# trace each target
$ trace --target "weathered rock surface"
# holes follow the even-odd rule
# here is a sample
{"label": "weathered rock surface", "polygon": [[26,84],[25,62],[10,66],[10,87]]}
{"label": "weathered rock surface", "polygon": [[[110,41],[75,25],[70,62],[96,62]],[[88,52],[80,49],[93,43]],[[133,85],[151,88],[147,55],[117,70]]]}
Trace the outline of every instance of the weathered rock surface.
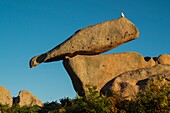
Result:
{"label": "weathered rock surface", "polygon": [[160,86],[165,84],[170,85],[170,65],[166,64],[167,65],[159,64],[155,66],[150,68],[146,68],[130,71],[127,72],[120,75],[116,77],[110,81],[103,87],[102,92],[106,94],[111,96],[113,93],[114,92],[120,92],[120,94],[124,97],[129,97],[126,99],[133,99],[137,93],[141,90],[145,90],[145,87],[150,84],[149,83],[153,82],[157,84],[156,85]]}
{"label": "weathered rock surface", "polygon": [[135,25],[126,18],[122,18],[124,17],[114,20],[105,22],[87,27],[79,30],[73,35],[68,39],[51,50],[49,52],[36,56],[30,60],[30,66],[31,68],[43,62],[48,62],[62,60],[66,58],[64,57],[72,57],[76,55],[94,55],[99,54],[114,48],[129,41],[136,39],[139,35],[139,32]]}
{"label": "weathered rock surface", "polygon": [[10,96],[10,91],[5,88],[2,86],[0,86],[0,104],[5,105],[13,106],[12,105],[12,100],[13,102],[11,95]]}
{"label": "weathered rock surface", "polygon": [[16,99],[15,97],[14,104],[19,104],[19,106],[35,106],[33,105],[43,106],[43,103],[35,96],[33,96],[31,92],[25,90],[21,90],[23,91],[20,91],[18,96]]}
{"label": "weathered rock surface", "polygon": [[86,90],[86,85],[90,85],[97,86],[97,90],[99,91],[104,87],[106,83],[114,78],[119,75],[128,71],[135,70],[141,68],[153,67],[153,62],[151,62],[145,61],[144,57],[138,53],[134,52],[124,52],[122,53],[115,54],[101,55],[86,56],[84,55],[78,55],[74,57],[67,59],[63,61],[64,66],[70,76],[71,79],[74,87],[76,91],[80,95],[84,95],[84,91]]}
{"label": "weathered rock surface", "polygon": [[166,54],[162,54],[157,58],[157,62],[160,64],[170,64],[170,55]]}

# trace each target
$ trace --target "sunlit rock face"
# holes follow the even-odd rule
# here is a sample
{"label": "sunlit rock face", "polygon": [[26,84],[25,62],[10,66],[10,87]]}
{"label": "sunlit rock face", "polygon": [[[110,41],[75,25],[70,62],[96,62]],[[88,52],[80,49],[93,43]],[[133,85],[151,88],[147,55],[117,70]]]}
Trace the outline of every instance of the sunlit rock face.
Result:
{"label": "sunlit rock face", "polygon": [[74,57],[64,60],[63,65],[64,63],[65,68],[69,74],[74,86],[75,90],[80,94],[86,90],[86,85],[90,85],[97,86],[97,90],[100,91],[105,84],[111,80],[119,75],[128,71],[135,70],[141,68],[145,68],[150,67],[153,65],[149,62],[145,61],[144,57],[138,53],[134,52],[123,52],[121,53],[114,54],[100,55],[87,56],[85,55],[78,55]]}
{"label": "sunlit rock face", "polygon": [[20,90],[18,97],[16,97],[13,104],[18,104],[20,106],[32,106],[36,105],[42,107],[43,105],[43,104],[37,97],[32,95],[32,93],[26,90],[22,90],[21,92]]}
{"label": "sunlit rock face", "polygon": [[51,50],[43,54],[33,57],[30,61],[30,67],[32,68],[38,65],[43,62],[49,62],[54,61],[63,60],[67,57],[73,57],[77,55],[94,55],[102,53],[112,49],[118,46],[127,42],[135,39],[139,37],[139,32],[136,26],[126,18],[122,18],[124,17],[114,20],[108,21],[94,25],[78,30],[78,31],[65,41],[57,46]]}
{"label": "sunlit rock face", "polygon": [[5,88],[2,86],[0,86],[0,104],[5,105],[13,106],[12,105],[13,100],[10,94],[10,91]]}
{"label": "sunlit rock face", "polygon": [[126,99],[131,100],[135,99],[136,95],[139,91],[145,91],[148,86],[152,84],[154,84],[159,88],[165,85],[169,87],[170,85],[170,65],[168,64],[159,64],[149,68],[143,68],[136,70],[126,72],[122,74],[121,74],[113,79],[104,86],[102,90],[106,95],[111,96],[115,93],[113,92],[119,92],[119,93],[122,97],[126,97]]}

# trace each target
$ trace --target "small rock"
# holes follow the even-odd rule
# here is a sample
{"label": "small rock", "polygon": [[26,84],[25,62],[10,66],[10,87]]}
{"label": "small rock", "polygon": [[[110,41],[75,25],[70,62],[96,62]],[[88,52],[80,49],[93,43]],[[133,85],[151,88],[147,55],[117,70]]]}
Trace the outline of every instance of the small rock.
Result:
{"label": "small rock", "polygon": [[161,64],[170,64],[170,55],[166,54],[161,54],[157,59],[158,63]]}
{"label": "small rock", "polygon": [[149,57],[146,57],[144,58],[147,63],[146,65],[148,65],[145,67],[151,67],[156,65],[156,63],[153,58]]}
{"label": "small rock", "polygon": [[14,104],[19,104],[19,106],[32,106],[37,105],[41,107],[43,106],[43,103],[35,96],[33,96],[31,92],[25,90],[21,90],[23,91],[20,91],[18,97],[15,98]]}

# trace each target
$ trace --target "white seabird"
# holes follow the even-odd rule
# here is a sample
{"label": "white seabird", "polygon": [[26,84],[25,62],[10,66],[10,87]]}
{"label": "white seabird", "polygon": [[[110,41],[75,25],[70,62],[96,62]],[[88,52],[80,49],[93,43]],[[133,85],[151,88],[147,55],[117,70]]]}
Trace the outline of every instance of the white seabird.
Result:
{"label": "white seabird", "polygon": [[121,16],[121,17],[125,17],[124,13],[122,11]]}

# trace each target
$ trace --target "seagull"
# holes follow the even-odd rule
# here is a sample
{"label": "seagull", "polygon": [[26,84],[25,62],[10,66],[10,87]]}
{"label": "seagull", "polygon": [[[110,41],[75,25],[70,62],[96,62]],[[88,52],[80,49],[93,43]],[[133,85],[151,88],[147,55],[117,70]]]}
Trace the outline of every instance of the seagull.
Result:
{"label": "seagull", "polygon": [[121,16],[121,17],[125,17],[124,13],[122,11]]}

